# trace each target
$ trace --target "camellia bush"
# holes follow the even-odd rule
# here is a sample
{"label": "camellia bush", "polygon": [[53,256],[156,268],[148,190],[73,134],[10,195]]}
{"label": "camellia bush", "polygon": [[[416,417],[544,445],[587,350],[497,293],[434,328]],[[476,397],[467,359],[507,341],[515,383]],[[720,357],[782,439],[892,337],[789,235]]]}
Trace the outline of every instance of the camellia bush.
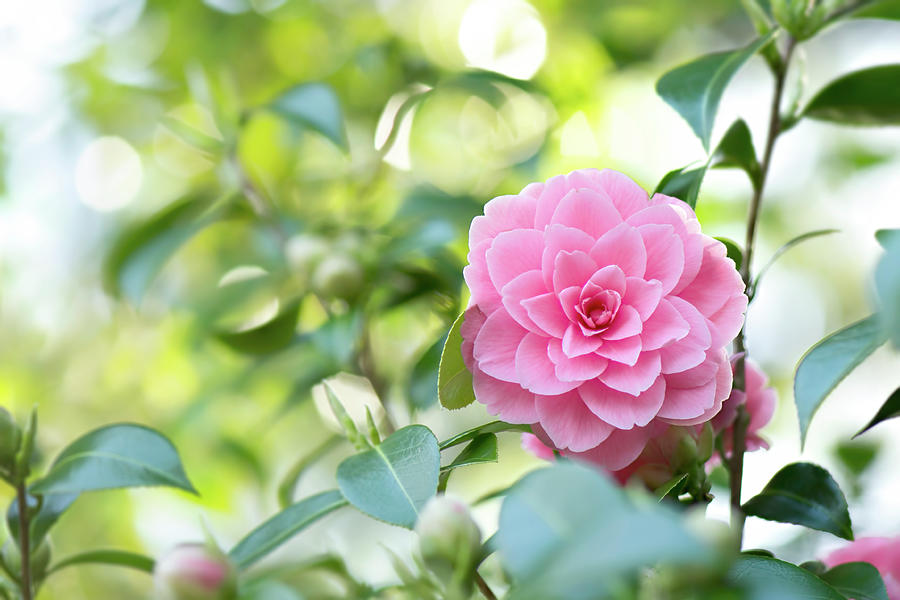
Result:
{"label": "camellia bush", "polygon": [[[745,346],[744,318],[774,261],[793,246],[835,230],[805,232],[770,255],[757,257],[757,232],[774,150],[781,137],[806,118],[850,125],[900,125],[900,64],[866,68],[834,79],[801,103],[786,79],[800,45],[844,19],[898,17],[898,3],[843,0],[748,0],[742,3],[759,36],[732,50],[702,56],[662,75],[655,92],[686,121],[707,152],[706,163],[673,169],[649,192],[623,173],[597,165],[529,184],[516,194],[459,201],[434,188],[419,187],[399,210],[411,219],[371,231],[281,219],[269,186],[244,165],[242,145],[256,116],[273,117],[315,134],[337,149],[349,149],[340,99],[332,86],[318,81],[299,84],[257,106],[234,109],[223,86],[208,80],[199,85],[220,130],[216,135],[173,119],[171,130],[224,165],[219,187],[202,189],[123,231],[108,253],[103,271],[109,293],[125,302],[137,302],[165,263],[194,236],[209,228],[251,223],[252,235],[274,240],[258,251],[268,270],[219,283],[216,298],[185,299],[185,306],[203,306],[204,332],[230,348],[258,358],[258,373],[286,364],[301,375],[297,389],[318,385],[339,431],[314,450],[298,443],[298,456],[276,492],[282,509],[260,523],[247,523],[245,537],[225,547],[211,530],[205,539],[189,539],[158,558],[103,546],[57,557],[51,542],[55,527],[78,498],[120,488],[162,486],[202,494],[187,476],[203,467],[185,464],[165,433],[132,422],[99,426],[60,448],[37,448],[38,417],[0,412],[0,477],[16,494],[6,512],[7,538],[0,559],[0,599],[33,600],[56,572],[93,566],[142,570],[157,597],[171,600],[351,598],[471,599],[733,599],[900,600],[900,538],[856,538],[845,494],[827,469],[807,461],[787,464],[743,503],[744,454],[769,448],[760,432],[776,412],[776,392]],[[816,411],[843,379],[881,345],[900,346],[900,229],[876,233],[884,252],[872,277],[878,297],[870,316],[833,332],[809,349],[796,367],[793,387],[802,444]],[[392,526],[414,530],[418,541],[411,563],[391,555],[398,581],[378,588],[355,578],[346,558],[330,554],[302,562],[262,563],[275,550],[338,511],[356,511]],[[383,311],[426,296],[434,300],[443,335],[420,356],[405,387],[405,413],[369,406],[356,416],[331,376],[348,369],[366,378],[381,399],[394,388],[377,364],[370,323]],[[447,90],[464,90],[491,102],[523,81],[473,70],[408,94],[394,116],[371,170],[359,176],[358,195],[391,183],[382,166],[405,116]],[[721,99],[735,73],[755,55],[765,60],[774,82],[771,95],[755,99],[770,106],[766,139],[754,143],[747,123],[737,119],[718,140],[711,135]],[[706,173],[723,167],[745,172],[750,192],[745,237],[738,242],[718,236],[696,218],[695,205]],[[498,436],[520,436],[524,448],[547,464],[470,503],[445,493],[454,472],[498,459]],[[845,547],[796,565],[742,543],[747,517],[793,524],[846,539]],[[495,419],[441,440],[416,417],[437,399],[447,413],[480,402]],[[353,449],[336,467],[334,489],[295,498],[300,478],[332,448]],[[455,205],[469,227],[465,266],[447,248],[446,231],[421,217]],[[263,294],[278,297],[277,314],[260,324],[237,328],[224,325]],[[718,476],[730,500],[730,524],[704,518]],[[499,518],[489,531],[476,524],[470,508],[492,500],[500,503]],[[858,435],[900,414],[900,389],[861,428]],[[298,333],[300,314],[313,310],[321,326]]]}

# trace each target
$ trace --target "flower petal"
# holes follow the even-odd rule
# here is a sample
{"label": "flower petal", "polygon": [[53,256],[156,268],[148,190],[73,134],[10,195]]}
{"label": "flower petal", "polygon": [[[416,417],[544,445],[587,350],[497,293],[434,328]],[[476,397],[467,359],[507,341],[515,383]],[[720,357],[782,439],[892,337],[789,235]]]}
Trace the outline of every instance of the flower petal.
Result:
{"label": "flower petal", "polygon": [[566,330],[562,340],[562,350],[565,355],[571,358],[594,352],[603,344],[602,336],[597,335],[593,336],[585,336],[577,324],[571,323]]}
{"label": "flower petal", "polygon": [[[559,297],[552,293],[545,293],[522,301],[522,305],[531,321],[544,332],[556,338],[562,338],[570,322],[562,308]],[[575,292],[577,295],[577,288],[573,288]]]}
{"label": "flower petal", "polygon": [[661,282],[663,295],[669,294],[679,280],[684,268],[684,252],[683,243],[670,225],[660,224],[641,225],[638,230],[642,237],[647,253],[647,265],[644,276],[646,280],[656,279]]}
{"label": "flower petal", "polygon": [[501,290],[506,284],[519,275],[530,270],[539,270],[541,266],[541,258],[543,250],[543,233],[538,231],[529,229],[520,229],[501,233],[497,236],[485,255],[488,271],[491,280],[497,290]]}
{"label": "flower petal", "polygon": [[647,253],[640,234],[632,225],[625,223],[621,223],[600,237],[589,251],[599,266],[618,265],[627,276],[643,277],[646,269]]}
{"label": "flower petal", "polygon": [[637,310],[627,305],[620,306],[620,308],[612,324],[602,333],[602,337],[606,340],[617,340],[636,335],[641,333],[643,325]]}
{"label": "flower petal", "polygon": [[638,335],[620,340],[607,340],[595,351],[599,355],[605,357],[612,361],[630,366],[634,366],[642,350],[641,338]]}
{"label": "flower petal", "polygon": [[580,229],[557,224],[548,226],[544,235],[544,248],[542,256],[542,270],[547,288],[552,290],[553,284],[553,275],[556,265],[556,259],[561,251],[573,252],[580,251],[589,254],[595,242],[593,238]]}
{"label": "flower petal", "polygon": [[689,324],[667,299],[662,299],[656,309],[643,324],[641,339],[644,349],[653,350],[661,348],[687,335],[689,331]]}
{"label": "flower petal", "polygon": [[556,256],[552,281],[554,291],[558,294],[566,288],[574,286],[581,288],[597,270],[596,263],[588,254],[580,251],[570,252],[562,251]]}
{"label": "flower petal", "polygon": [[599,174],[598,180],[601,187],[610,197],[622,216],[626,218],[639,211],[649,206],[649,199],[646,191],[626,175],[611,169],[602,169]]}
{"label": "flower petal", "polygon": [[532,270],[521,274],[505,285],[501,291],[502,301],[504,307],[510,315],[522,326],[531,331],[539,333],[543,331],[531,320],[522,301],[547,293],[540,270]]}
{"label": "flower petal", "polygon": [[655,351],[642,352],[635,365],[631,366],[611,362],[599,378],[606,385],[619,391],[635,396],[651,387],[660,374],[660,360],[659,353]]}
{"label": "flower petal", "polygon": [[517,382],[515,359],[517,348],[528,332],[515,322],[504,310],[500,309],[490,314],[485,321],[475,340],[473,354],[479,368],[492,377],[506,382]]}
{"label": "flower petal", "polygon": [[555,367],[548,354],[548,339],[529,332],[521,342],[517,350],[515,359],[517,376],[521,385],[530,391],[539,394],[551,395],[565,393],[580,385],[579,381],[560,381],[556,376]]}
{"label": "flower petal", "polygon": [[548,353],[555,366],[555,371],[557,378],[563,381],[576,381],[581,382],[596,378],[605,370],[608,360],[594,353],[590,353],[575,357],[569,357],[564,354],[561,347],[561,341],[550,339],[548,347]]}
{"label": "flower petal", "polygon": [[626,292],[622,302],[636,309],[642,321],[646,321],[656,309],[662,297],[662,284],[657,280],[646,281],[637,277],[627,277]]}
{"label": "flower petal", "polygon": [[475,245],[487,239],[493,239],[500,233],[517,229],[534,229],[537,200],[529,195],[503,195],[490,200],[484,207],[484,216],[474,217],[469,232],[470,245]]}
{"label": "flower petal", "polygon": [[587,408],[577,392],[572,391],[565,394],[549,396],[537,395],[535,405],[539,421],[543,430],[557,448],[580,452],[593,448],[609,437],[614,428],[596,417]]}
{"label": "flower petal", "polygon": [[660,434],[661,427],[651,424],[647,427],[643,428],[636,427],[629,430],[616,429],[601,443],[588,451],[571,456],[574,458],[584,460],[590,463],[602,466],[611,471],[616,471],[622,469],[632,463],[641,453],[652,436]]}
{"label": "flower petal", "polygon": [[588,381],[578,388],[578,392],[591,412],[604,421],[619,429],[630,429],[636,426],[643,427],[655,418],[664,400],[666,393],[666,385],[664,379],[660,375],[648,389],[636,397],[611,388],[598,381]]}
{"label": "flower petal", "polygon": [[610,199],[604,192],[583,188],[570,190],[562,199],[552,217],[551,222],[581,229],[591,236],[596,239],[623,221],[622,218]]}
{"label": "flower petal", "polygon": [[502,420],[512,423],[533,423],[538,420],[535,404],[535,395],[517,384],[501,381],[491,377],[477,368],[473,373],[473,387],[477,400],[485,405],[489,413],[499,416]]}

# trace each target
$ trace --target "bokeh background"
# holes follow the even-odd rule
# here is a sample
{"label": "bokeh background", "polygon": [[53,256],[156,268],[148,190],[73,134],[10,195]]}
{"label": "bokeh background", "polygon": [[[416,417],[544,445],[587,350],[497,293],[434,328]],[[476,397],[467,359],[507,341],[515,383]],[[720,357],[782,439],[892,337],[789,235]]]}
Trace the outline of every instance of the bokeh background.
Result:
{"label": "bokeh background", "polygon": [[[705,158],[686,124],[654,94],[654,81],[666,70],[701,53],[739,46],[754,36],[738,2],[729,0],[112,0],[34,0],[0,5],[0,404],[22,416],[37,402],[41,423],[39,443],[45,465],[67,440],[104,423],[133,420],[159,428],[174,440],[201,497],[153,489],[86,494],[62,520],[54,535],[56,556],[94,547],[116,547],[158,555],[177,542],[202,539],[208,529],[227,547],[278,508],[278,487],[296,461],[321,449],[321,461],[304,472],[294,493],[296,498],[334,485],[334,467],[351,448],[329,441],[336,430],[311,387],[339,373],[335,389],[353,411],[381,398],[396,424],[424,421],[442,438],[490,418],[478,405],[451,414],[434,405],[435,347],[466,299],[461,278],[468,222],[488,199],[574,168],[607,166],[625,172],[651,191],[665,172]],[[817,416],[802,454],[790,389],[793,369],[803,352],[827,333],[873,311],[870,274],[879,254],[873,230],[900,225],[900,129],[857,129],[803,122],[779,141],[765,203],[756,268],[790,237],[832,226],[842,232],[807,242],[786,254],[769,273],[749,314],[749,350],[780,390],[780,408],[766,432],[773,449],[748,456],[745,493],[756,493],[780,466],[802,457],[828,466],[851,497],[851,512],[858,535],[900,534],[899,424],[885,424],[852,445],[848,441],[900,383],[895,354],[883,348],[839,387]],[[341,553],[354,577],[377,584],[397,579],[383,546],[408,559],[413,535],[345,509],[302,534],[268,563],[290,562],[325,553]],[[839,24],[802,46],[787,95],[802,100],[837,75],[865,66],[900,61],[900,22],[855,20]],[[323,81],[337,94],[348,148],[265,107],[293,85]],[[696,209],[706,233],[741,240],[750,187],[740,171],[711,171]],[[150,598],[147,576],[110,568],[90,567],[53,576],[40,598]],[[772,78],[759,58],[741,70],[724,97],[716,128],[719,136],[738,115],[748,120],[758,148],[763,143]],[[501,440],[501,462],[457,471],[448,489],[471,501],[539,465],[509,434]],[[749,519],[746,547],[770,547],[789,559],[807,560],[840,543],[827,534]],[[490,501],[477,509],[487,531],[499,505]],[[708,516],[727,520],[723,489]],[[326,93],[321,110],[336,107]]]}

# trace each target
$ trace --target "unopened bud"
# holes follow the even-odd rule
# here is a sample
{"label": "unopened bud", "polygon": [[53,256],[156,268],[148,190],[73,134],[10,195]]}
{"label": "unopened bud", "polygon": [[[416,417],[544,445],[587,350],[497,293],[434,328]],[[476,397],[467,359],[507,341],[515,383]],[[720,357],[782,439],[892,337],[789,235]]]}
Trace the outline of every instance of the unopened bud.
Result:
{"label": "unopened bud", "polygon": [[15,457],[20,445],[22,436],[21,431],[17,424],[9,412],[5,408],[0,408],[0,470],[11,471]]}
{"label": "unopened bud", "polygon": [[317,266],[313,274],[312,285],[314,290],[319,294],[327,298],[351,299],[361,291],[364,275],[362,269],[358,262],[349,256],[341,254],[336,254],[327,257]]}
{"label": "unopened bud", "polygon": [[781,25],[792,35],[799,40],[807,39],[816,33],[824,24],[834,0],[813,0],[771,0],[772,12],[777,22]]}
{"label": "unopened bud", "polygon": [[[0,550],[0,559],[2,559],[4,569],[17,580],[20,580],[22,565],[20,549],[14,540],[10,539],[5,542]],[[49,541],[45,539],[38,547],[31,552],[30,569],[32,579],[36,581],[42,580],[45,574],[51,559],[51,550]]]}
{"label": "unopened bud", "polygon": [[159,600],[234,600],[237,596],[237,580],[235,567],[219,550],[200,543],[190,543],[177,546],[157,562],[154,572],[154,581]]}
{"label": "unopened bud", "polygon": [[427,566],[439,577],[446,580],[457,574],[469,575],[480,550],[481,532],[471,515],[469,508],[464,502],[445,495],[438,495],[429,500],[419,516],[415,529],[418,535],[421,554]]}

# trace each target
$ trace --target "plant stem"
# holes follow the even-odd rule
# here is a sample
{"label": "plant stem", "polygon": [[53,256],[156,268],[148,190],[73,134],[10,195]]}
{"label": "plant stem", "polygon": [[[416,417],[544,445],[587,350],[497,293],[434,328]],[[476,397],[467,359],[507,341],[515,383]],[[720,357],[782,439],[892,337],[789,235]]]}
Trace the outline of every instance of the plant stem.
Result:
{"label": "plant stem", "polygon": [[[787,73],[796,42],[791,36],[788,40],[781,67],[775,76],[775,83],[771,106],[767,138],[760,166],[759,184],[755,186],[749,208],[743,258],[740,273],[747,290],[752,282],[751,264],[764,189],[776,140],[783,130],[780,109]],[[741,509],[741,497],[746,436],[750,418],[745,406],[741,405],[738,409],[733,428],[732,458],[728,464],[730,471],[730,502],[732,509],[732,527],[736,534],[738,549],[742,544],[744,524],[746,516]],[[734,389],[745,390],[746,370],[745,323],[735,340],[735,349],[740,357],[736,365]]]}
{"label": "plant stem", "polygon": [[31,577],[29,521],[26,484],[22,481],[19,481],[16,486],[17,492],[19,532],[19,540],[21,571],[21,576],[20,587],[22,596],[22,600],[32,600],[32,581]]}
{"label": "plant stem", "polygon": [[479,573],[475,570],[475,581],[477,586],[484,597],[488,600],[497,600],[497,597],[490,588],[487,583]]}

